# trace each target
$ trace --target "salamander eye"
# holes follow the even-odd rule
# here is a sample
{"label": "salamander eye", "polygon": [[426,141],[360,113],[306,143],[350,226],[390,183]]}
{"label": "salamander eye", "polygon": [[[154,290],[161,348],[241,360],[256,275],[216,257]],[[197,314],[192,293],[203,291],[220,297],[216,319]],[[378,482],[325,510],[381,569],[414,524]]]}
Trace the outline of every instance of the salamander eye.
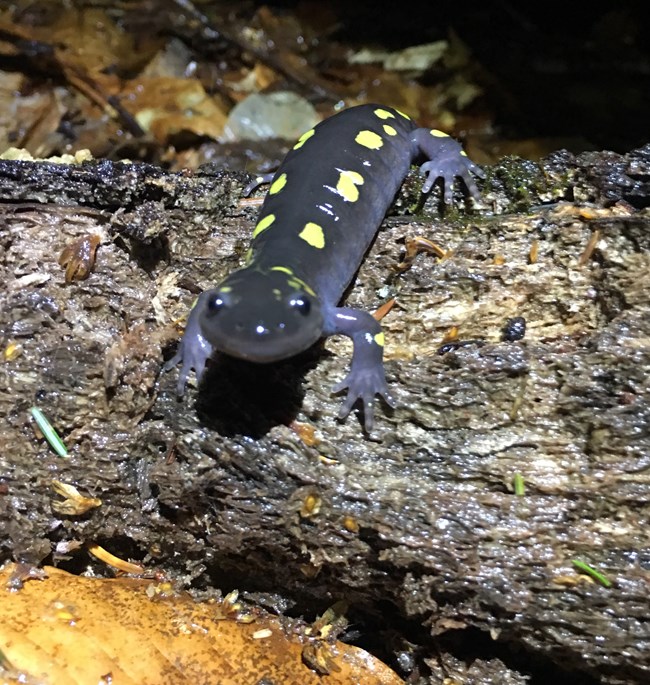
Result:
{"label": "salamander eye", "polygon": [[216,293],[208,299],[207,304],[208,311],[213,314],[217,313],[225,308],[225,302],[223,298],[219,293]]}
{"label": "salamander eye", "polygon": [[306,316],[309,314],[311,308],[311,304],[309,300],[303,295],[296,295],[289,301],[289,305],[297,310],[301,315]]}

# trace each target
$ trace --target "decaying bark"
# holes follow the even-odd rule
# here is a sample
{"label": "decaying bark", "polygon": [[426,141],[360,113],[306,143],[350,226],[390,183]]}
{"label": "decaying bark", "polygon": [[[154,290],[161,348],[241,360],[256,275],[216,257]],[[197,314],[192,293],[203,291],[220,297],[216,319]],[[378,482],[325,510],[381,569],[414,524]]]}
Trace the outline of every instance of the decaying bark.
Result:
{"label": "decaying bark", "polygon": [[[80,167],[0,161],[0,323],[4,353],[0,408],[0,548],[3,559],[60,561],[67,568],[80,569],[90,562],[83,549],[62,557],[72,541],[93,542],[201,587],[270,592],[308,616],[345,597],[362,635],[397,635],[382,655],[399,652],[408,671],[408,638],[417,662],[431,664],[430,683],[457,675],[481,682],[523,682],[513,655],[522,647],[555,676],[569,671],[609,683],[646,682],[650,677],[650,526],[650,214],[650,146],[626,156],[598,152],[576,158],[560,152],[540,165],[509,160],[489,171],[482,207],[454,209],[446,218],[389,217],[359,274],[347,304],[370,309],[395,296],[397,302],[385,318],[387,373],[400,407],[393,411],[376,410],[376,433],[368,440],[354,415],[341,424],[330,387],[345,374],[351,352],[347,341],[335,339],[283,364],[261,367],[217,358],[200,386],[179,402],[174,395],[177,371],[161,375],[162,361],[173,353],[177,328],[197,293],[241,263],[256,210],[238,205],[243,178],[221,173],[175,175],[138,165],[99,163]],[[90,233],[102,236],[95,266],[88,279],[67,284],[57,258],[65,246]],[[52,508],[52,479],[72,483],[104,504],[82,517],[56,515]],[[426,236],[453,253],[441,261],[421,253],[407,271],[396,276],[405,237]],[[69,457],[58,457],[33,431],[29,409],[41,407],[67,443]],[[528,332],[521,342],[502,342],[503,325],[514,316],[525,316]],[[462,340],[480,340],[439,356],[440,342],[453,325]],[[572,560],[586,562],[613,581],[610,588],[577,573]],[[525,495],[512,493],[516,473],[523,477]],[[481,634],[489,637],[478,654],[473,645]]]}

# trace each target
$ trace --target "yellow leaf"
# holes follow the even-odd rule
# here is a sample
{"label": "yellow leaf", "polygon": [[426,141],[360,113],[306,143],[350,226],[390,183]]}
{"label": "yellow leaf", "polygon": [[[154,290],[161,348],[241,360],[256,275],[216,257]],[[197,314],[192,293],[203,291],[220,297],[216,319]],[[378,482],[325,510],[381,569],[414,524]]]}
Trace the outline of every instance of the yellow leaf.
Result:
{"label": "yellow leaf", "polygon": [[[178,685],[252,685],[265,681],[287,685],[396,685],[403,683],[388,667],[361,649],[332,640],[314,638],[295,630],[284,629],[281,619],[256,611],[240,615],[239,605],[231,602],[196,603],[188,595],[169,593],[169,583],[137,579],[104,580],[74,576],[55,568],[45,567],[45,579],[19,580],[28,576],[14,564],[7,564],[0,572],[0,684],[43,682],[53,685],[93,685],[108,681],[115,685],[159,685],[163,683]],[[165,592],[155,591],[160,584],[165,585]],[[314,663],[320,668],[321,676],[314,669]]]}

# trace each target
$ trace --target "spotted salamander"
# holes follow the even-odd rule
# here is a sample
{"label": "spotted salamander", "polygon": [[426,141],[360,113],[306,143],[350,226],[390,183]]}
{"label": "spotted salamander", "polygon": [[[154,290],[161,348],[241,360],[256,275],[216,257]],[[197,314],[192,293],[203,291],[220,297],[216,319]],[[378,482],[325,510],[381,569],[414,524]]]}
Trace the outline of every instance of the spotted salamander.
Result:
{"label": "spotted salamander", "polygon": [[408,116],[390,107],[368,104],[346,109],[302,134],[275,174],[258,179],[272,182],[256,223],[244,267],[230,274],[217,287],[202,293],[191,313],[176,355],[166,365],[167,370],[182,362],[177,391],[182,396],[191,369],[201,378],[206,362],[215,350],[256,363],[274,362],[296,355],[324,337],[343,333],[354,341],[350,373],[332,391],[348,390],[338,418],[345,418],[359,399],[363,403],[365,431],[372,430],[374,397],[380,394],[390,406],[395,406],[385,379],[383,364],[384,335],[378,322],[368,312],[337,306],[362,261],[384,216],[412,163],[426,160],[419,169],[427,176],[422,189],[426,194],[439,178],[444,182],[444,202],[451,202],[454,177],[462,178],[473,197],[479,197],[472,175],[483,177],[482,171],[466,157],[460,145],[441,131],[417,127]]}

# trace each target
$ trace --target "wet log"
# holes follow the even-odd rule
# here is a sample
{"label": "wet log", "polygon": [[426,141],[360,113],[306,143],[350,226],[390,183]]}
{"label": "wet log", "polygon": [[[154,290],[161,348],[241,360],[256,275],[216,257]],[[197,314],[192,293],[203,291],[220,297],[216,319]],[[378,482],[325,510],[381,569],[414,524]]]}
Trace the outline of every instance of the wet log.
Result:
{"label": "wet log", "polygon": [[[488,171],[481,207],[457,198],[456,208],[441,215],[435,196],[418,215],[407,214],[419,181],[410,176],[347,296],[347,305],[372,310],[394,297],[396,302],[384,318],[387,377],[399,404],[394,411],[377,405],[375,431],[368,437],[354,414],[341,423],[331,386],[345,375],[351,351],[347,341],[333,338],[293,359],[266,367],[218,357],[181,402],[175,397],[176,371],[160,373],[176,346],[178,329],[196,294],[242,264],[256,209],[240,202],[244,177],[208,168],[196,173],[173,174],[145,165],[103,162],[69,165],[0,161],[0,325],[4,354],[0,400],[0,559],[55,563],[69,570],[109,573],[78,545],[92,542],[197,588],[240,589],[256,600],[310,618],[344,598],[361,639],[418,683],[473,676],[484,682],[523,682],[523,672],[546,673],[560,682],[632,683],[650,679],[650,624],[647,620],[650,566],[650,146],[625,155],[556,153],[539,164],[509,158]],[[52,480],[71,483],[103,505],[80,516],[57,513]],[[47,415],[70,451],[62,458],[34,431],[29,409],[35,405]],[[407,238],[434,239],[446,255],[418,254],[400,271]],[[509,319],[525,318],[525,337],[503,333]],[[79,257],[67,274],[57,260],[67,246]],[[89,266],[87,240],[99,235],[96,263]],[[77,261],[92,271],[85,280],[74,280]]]}

